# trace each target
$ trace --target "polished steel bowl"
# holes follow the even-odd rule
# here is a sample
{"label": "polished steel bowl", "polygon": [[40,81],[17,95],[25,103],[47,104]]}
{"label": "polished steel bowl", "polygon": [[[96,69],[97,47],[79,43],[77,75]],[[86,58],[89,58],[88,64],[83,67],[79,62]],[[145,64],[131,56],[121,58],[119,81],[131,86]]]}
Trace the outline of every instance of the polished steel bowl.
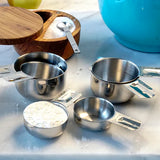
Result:
{"label": "polished steel bowl", "polygon": [[63,70],[58,67],[54,65],[42,62],[30,61],[32,62],[23,63],[21,66],[21,71],[26,74],[34,78],[34,79],[38,79],[47,80],[54,78],[52,77],[57,77],[63,74]]}
{"label": "polished steel bowl", "polygon": [[[104,130],[108,129],[110,126],[111,122],[107,121],[109,119],[113,117],[115,112],[114,108],[113,108],[111,103],[106,100],[105,100],[101,98],[91,97],[86,97],[88,98],[83,98],[77,101],[74,106],[74,119],[77,124],[84,128],[97,131]],[[108,103],[105,103],[106,102]]]}
{"label": "polished steel bowl", "polygon": [[144,98],[150,98],[154,96],[155,95],[151,87],[146,84],[141,80],[140,79],[140,71],[138,67],[132,62],[127,60],[116,58],[102,58],[98,60],[92,65],[91,72],[91,81],[90,85],[93,92],[96,96],[104,98],[112,102],[113,103],[120,103],[125,102],[129,100],[136,94],[141,97]]}
{"label": "polished steel bowl", "polygon": [[95,131],[99,131],[108,129],[112,123],[116,124],[131,130],[135,130],[139,128],[141,124],[141,122],[136,120],[132,118],[122,114],[116,111],[113,104],[107,100],[102,98],[96,97],[85,97],[87,98],[83,98],[77,101],[74,106],[74,119],[77,124],[82,127],[85,128]]}
{"label": "polished steel bowl", "polygon": [[[34,53],[25,54],[21,56],[15,61],[14,66],[15,71],[19,71],[23,70],[23,72],[28,74],[32,76],[38,76],[38,78],[31,79],[19,82],[16,83],[16,87],[20,94],[26,98],[33,100],[51,100],[55,97],[64,89],[65,83],[65,75],[67,68],[67,64],[65,60],[59,56],[52,53],[42,52],[32,52]],[[23,65],[23,64],[34,61],[43,62],[49,64],[44,66],[43,64],[35,65],[34,63],[31,65]]]}

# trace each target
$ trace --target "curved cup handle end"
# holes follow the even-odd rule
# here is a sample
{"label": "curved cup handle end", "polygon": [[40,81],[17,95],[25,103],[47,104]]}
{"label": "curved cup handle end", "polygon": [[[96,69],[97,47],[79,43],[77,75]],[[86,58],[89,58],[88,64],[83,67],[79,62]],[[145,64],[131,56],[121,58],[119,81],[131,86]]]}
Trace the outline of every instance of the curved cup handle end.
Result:
{"label": "curved cup handle end", "polygon": [[0,66],[0,78],[2,78],[9,82],[18,82],[26,80],[33,78],[32,76],[26,74],[21,71],[16,72],[13,67],[12,65],[7,65],[3,66]]}
{"label": "curved cup handle end", "polygon": [[141,122],[132,118],[122,114],[118,112],[117,113],[116,111],[115,116],[109,121],[115,124],[126,128],[130,130],[135,130],[140,128],[141,124]]}
{"label": "curved cup handle end", "polygon": [[0,66],[0,77],[4,77],[7,73],[8,74],[12,72],[12,66],[10,65],[6,65],[4,66]]}

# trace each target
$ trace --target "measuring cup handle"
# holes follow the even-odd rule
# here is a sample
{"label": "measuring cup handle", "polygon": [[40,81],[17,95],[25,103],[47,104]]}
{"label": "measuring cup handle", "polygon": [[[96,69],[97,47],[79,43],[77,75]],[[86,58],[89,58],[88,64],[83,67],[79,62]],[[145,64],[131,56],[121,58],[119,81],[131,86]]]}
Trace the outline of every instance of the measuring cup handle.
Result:
{"label": "measuring cup handle", "polygon": [[128,89],[135,94],[141,98],[150,98],[156,95],[155,94],[155,93],[153,89],[141,80],[139,79],[129,84],[125,84]]}
{"label": "measuring cup handle", "polygon": [[67,89],[69,90],[66,90],[61,93],[59,93],[61,94],[57,96],[53,101],[57,101],[63,104],[67,107],[68,107],[73,104],[75,103],[75,101],[81,97],[81,93],[78,93],[74,91]]}
{"label": "measuring cup handle", "polygon": [[139,128],[141,126],[141,122],[132,118],[122,114],[118,112],[117,113],[116,111],[114,116],[110,121],[109,119],[110,122],[115,124],[118,125],[119,125],[126,128],[131,130],[135,130]]}
{"label": "measuring cup handle", "polygon": [[32,77],[20,71],[18,72],[15,71],[12,65],[6,65],[4,66],[0,66],[0,78],[2,78],[9,82],[17,82],[27,80],[32,78]]}
{"label": "measuring cup handle", "polygon": [[12,72],[13,72],[13,68],[12,65],[7,65],[3,66],[0,66],[0,77],[2,77],[6,74],[8,74]]}
{"label": "measuring cup handle", "polygon": [[160,74],[160,68],[148,67],[144,67],[140,66],[139,68],[141,75],[142,76],[153,77],[151,76],[156,77],[158,76],[159,78]]}

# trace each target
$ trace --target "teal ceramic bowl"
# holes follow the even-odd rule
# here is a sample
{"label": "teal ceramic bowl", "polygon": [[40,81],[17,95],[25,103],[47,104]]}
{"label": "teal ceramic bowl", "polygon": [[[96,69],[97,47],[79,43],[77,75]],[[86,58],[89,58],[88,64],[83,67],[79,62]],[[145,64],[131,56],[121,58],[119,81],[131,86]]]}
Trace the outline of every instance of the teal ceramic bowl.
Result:
{"label": "teal ceramic bowl", "polygon": [[115,35],[116,38],[120,43],[129,48],[144,52],[160,52],[160,0],[98,0],[99,4],[100,11],[103,19],[106,24]]}

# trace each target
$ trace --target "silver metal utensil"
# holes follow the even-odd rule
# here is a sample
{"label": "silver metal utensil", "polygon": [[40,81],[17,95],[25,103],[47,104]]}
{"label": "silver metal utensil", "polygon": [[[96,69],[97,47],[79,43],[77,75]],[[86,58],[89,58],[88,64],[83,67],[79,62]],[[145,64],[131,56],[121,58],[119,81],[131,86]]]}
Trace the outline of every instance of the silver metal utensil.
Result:
{"label": "silver metal utensil", "polygon": [[66,78],[67,64],[65,60],[61,57],[52,53],[44,52],[33,52],[31,53],[25,54],[21,56],[15,61],[14,66],[14,70],[18,72],[19,71],[21,71],[22,65],[22,64],[27,63],[33,61],[43,62],[49,64],[49,67],[43,67],[43,65],[39,65],[41,66],[36,69],[32,64],[29,69],[22,68],[24,72],[29,74],[32,75],[36,73],[41,76],[37,78],[33,78],[25,81],[22,81],[15,83],[16,88],[19,93],[24,97],[31,100],[51,100],[55,98],[56,96],[62,92],[65,86]]}
{"label": "silver metal utensil", "polygon": [[53,77],[56,77],[62,74],[63,74],[63,70],[60,68],[56,66],[52,65],[48,63],[41,62],[35,61],[32,61],[28,62],[21,64],[20,69],[21,70],[16,72],[13,68],[12,65],[11,65],[0,67],[0,77],[5,79],[6,80],[10,82],[18,82],[27,80],[32,79],[39,79],[43,80],[50,79]]}
{"label": "silver metal utensil", "polygon": [[18,59],[14,62],[15,63],[8,66],[2,67],[0,76],[1,76],[3,79],[10,70],[14,73],[11,75],[13,75],[17,72],[23,73],[28,76],[29,74],[29,79],[21,80],[20,78],[15,81],[13,81],[13,77],[9,77],[12,79],[7,78],[10,81],[16,82],[15,85],[18,92],[24,97],[31,100],[51,100],[55,98],[59,94],[63,91],[65,84],[65,77],[67,68],[67,64],[65,60],[61,57],[52,53],[44,52],[31,52],[33,53],[28,53],[21,56],[17,58]]}
{"label": "silver metal utensil", "polygon": [[57,24],[57,29],[58,27],[61,31],[65,32],[68,39],[71,45],[74,52],[75,53],[80,53],[80,50],[73,36],[72,37],[72,33],[70,31],[70,27],[73,25],[71,23],[67,22],[61,22]]}
{"label": "silver metal utensil", "polygon": [[4,66],[1,66],[0,69],[0,78],[2,78],[9,82],[18,82],[30,79],[34,78],[33,77],[27,74],[22,71],[20,71],[16,72],[13,68],[12,65],[8,65]]}
{"label": "silver metal utensil", "polygon": [[139,69],[137,65],[130,61],[122,59],[116,58],[102,58],[98,60],[92,65],[91,72],[91,88],[93,92],[96,96],[104,98],[112,102],[113,103],[121,103],[125,102],[129,100],[135,95],[139,96],[141,98],[150,98],[154,96],[155,96],[155,92],[151,87],[141,80],[141,74]]}
{"label": "silver metal utensil", "polygon": [[115,110],[114,105],[105,99],[97,97],[85,97],[87,98],[83,98],[77,101],[74,106],[74,118],[76,123],[80,125],[80,126],[91,130],[98,131],[105,130],[109,128],[112,123],[126,128],[131,130],[135,130],[139,128],[141,124],[141,122],[132,118],[127,116],[120,113]]}
{"label": "silver metal utensil", "polygon": [[65,130],[68,120],[69,115],[67,110],[65,106],[62,104],[58,102],[40,101],[32,103],[26,107],[23,113],[24,125],[28,132],[34,136],[41,138],[46,138],[48,139],[57,137],[63,134],[64,129]]}
{"label": "silver metal utensil", "polygon": [[49,139],[57,137],[63,134],[64,131],[66,127],[68,121],[69,115],[68,110],[67,112],[67,107],[73,104],[81,95],[81,94],[71,90],[66,90],[59,94],[57,98],[52,101],[40,101],[32,103],[28,106],[25,109],[23,113],[24,125],[27,130],[31,134],[40,138],[45,138]]}

